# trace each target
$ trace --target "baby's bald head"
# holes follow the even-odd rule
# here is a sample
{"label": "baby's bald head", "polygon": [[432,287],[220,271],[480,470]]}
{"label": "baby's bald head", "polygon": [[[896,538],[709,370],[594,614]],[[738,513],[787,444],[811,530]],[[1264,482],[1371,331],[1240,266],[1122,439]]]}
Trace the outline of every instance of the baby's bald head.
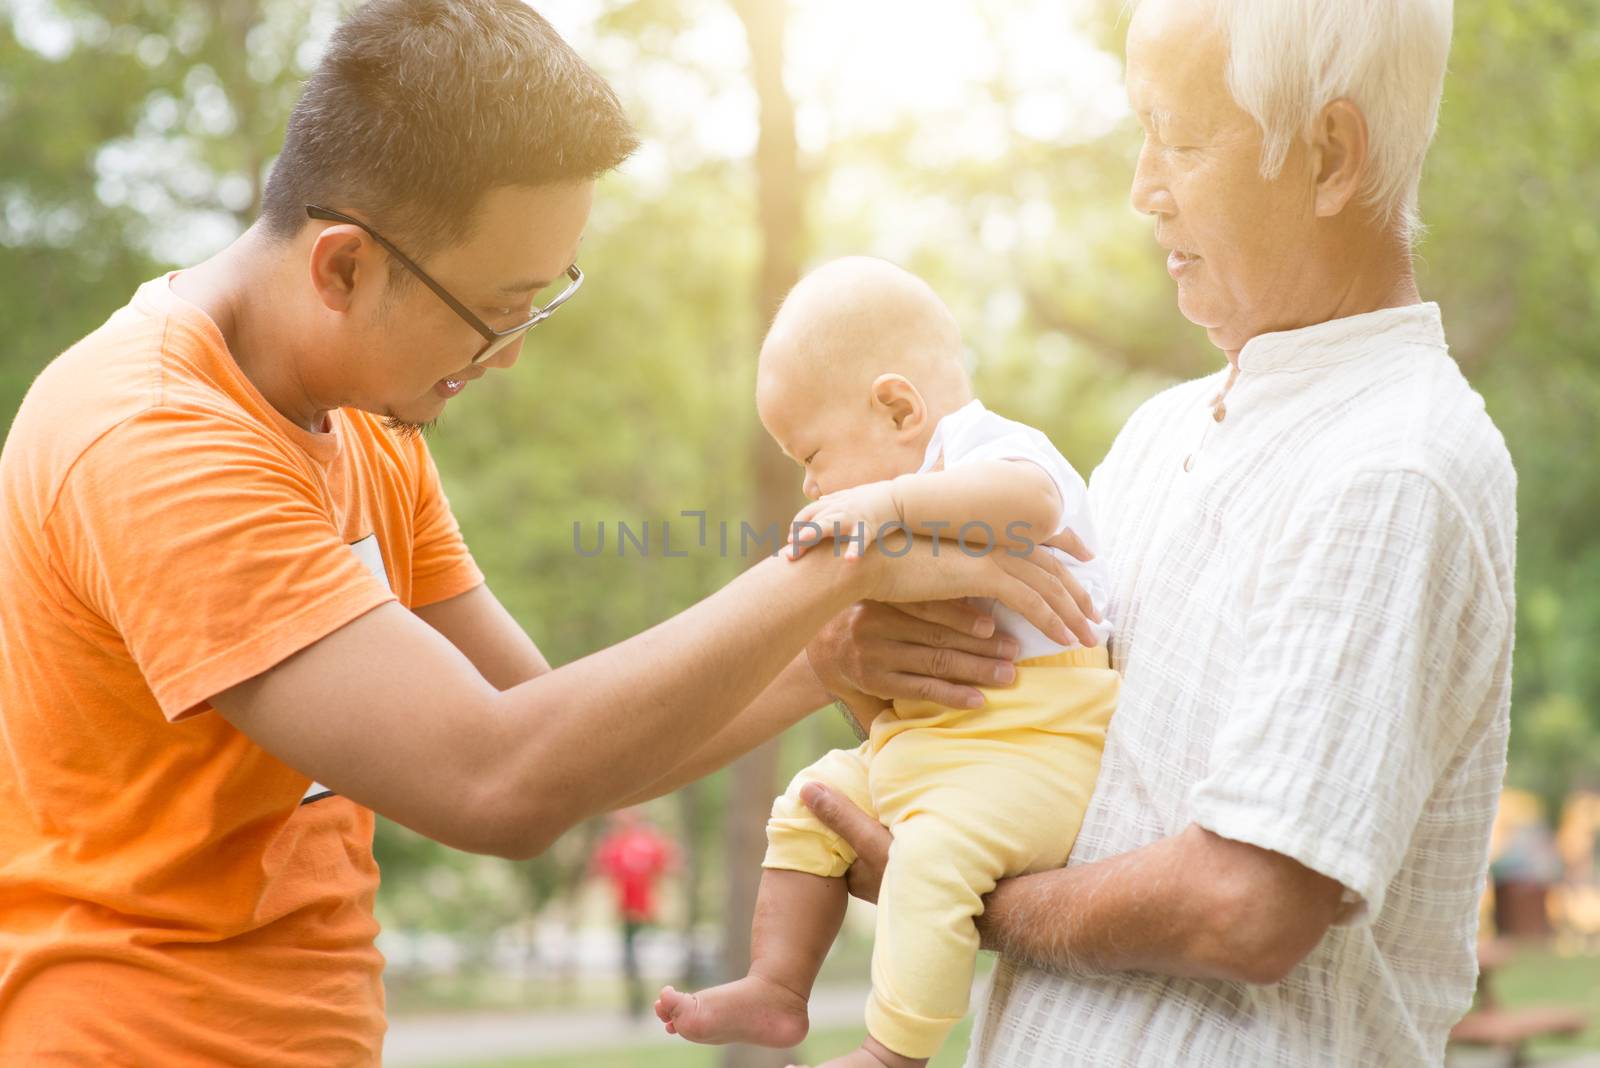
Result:
{"label": "baby's bald head", "polygon": [[885,260],[856,255],[833,261],[804,276],[783,301],[761,350],[760,378],[774,377],[791,387],[804,384],[810,388],[864,397],[872,382],[884,373],[897,373],[910,380],[941,415],[969,401],[970,388],[962,361],[962,340],[954,316],[930,286],[918,277]]}
{"label": "baby's bald head", "polygon": [[952,313],[924,281],[885,260],[851,256],[827,264],[804,277],[785,298],[762,347],[757,378],[757,406],[763,424],[786,452],[807,469],[805,490],[810,497],[916,470],[936,423],[971,400],[971,387],[963,365],[960,332]]}

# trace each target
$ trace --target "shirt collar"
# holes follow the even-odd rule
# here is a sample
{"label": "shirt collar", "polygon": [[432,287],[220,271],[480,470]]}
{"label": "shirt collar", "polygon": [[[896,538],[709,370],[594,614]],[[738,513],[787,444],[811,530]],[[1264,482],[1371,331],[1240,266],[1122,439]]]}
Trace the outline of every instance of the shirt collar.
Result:
{"label": "shirt collar", "polygon": [[940,419],[926,447],[922,463],[917,473],[925,473],[931,470],[941,457],[946,443],[949,438],[983,416],[987,412],[981,400],[974,398],[965,405]]}
{"label": "shirt collar", "polygon": [[1309,370],[1328,366],[1405,345],[1418,345],[1447,349],[1438,305],[1432,301],[1334,319],[1296,329],[1263,334],[1250,339],[1240,351],[1238,360],[1241,371],[1255,373]]}

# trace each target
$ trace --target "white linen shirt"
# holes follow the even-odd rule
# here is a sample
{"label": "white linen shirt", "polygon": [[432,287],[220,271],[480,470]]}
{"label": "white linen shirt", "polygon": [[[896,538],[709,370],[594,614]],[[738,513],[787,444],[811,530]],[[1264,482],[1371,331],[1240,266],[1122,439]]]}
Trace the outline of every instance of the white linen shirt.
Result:
{"label": "white linen shirt", "polygon": [[1111,570],[1112,663],[1126,675],[1097,785],[1068,865],[1115,856],[1178,833],[1191,824],[1289,856],[1345,886],[1345,905],[1334,927],[1284,980],[1271,986],[1131,973],[1056,975],[1002,960],[974,1032],[967,1064],[984,1068],[1071,1065],[1333,1066],[1442,1065],[1447,1030],[1468,1008],[1475,984],[1477,905],[1486,880],[1487,841],[1505,765],[1514,610],[1515,475],[1502,438],[1449,355],[1434,303],[1369,313],[1250,340],[1220,422],[1211,410],[1225,373],[1173,387],[1145,404],[1131,417],[1091,481],[1090,498]]}
{"label": "white linen shirt", "polygon": [[[990,411],[976,398],[959,409],[941,418],[928,442],[918,474],[986,460],[1029,461],[1042,469],[1055,485],[1062,505],[1056,526],[1052,530],[1021,532],[1031,541],[1038,543],[1070,528],[1095,555],[1100,552],[1084,480],[1042,431]],[[973,602],[994,617],[997,632],[1019,642],[1018,660],[1050,655],[1078,645],[1063,646],[1044,634],[1013,609],[992,599],[972,598]],[[1038,546],[1033,550],[1053,555],[1067,567],[1103,618],[1107,607],[1109,583],[1102,560],[1081,561],[1054,548]],[[941,533],[941,542],[956,542],[957,550],[969,543],[975,553],[991,541],[985,532],[974,530],[963,536],[961,524]],[[1090,624],[1098,643],[1105,645],[1113,632],[1109,622]],[[1007,531],[995,531],[995,536],[1007,536]]]}

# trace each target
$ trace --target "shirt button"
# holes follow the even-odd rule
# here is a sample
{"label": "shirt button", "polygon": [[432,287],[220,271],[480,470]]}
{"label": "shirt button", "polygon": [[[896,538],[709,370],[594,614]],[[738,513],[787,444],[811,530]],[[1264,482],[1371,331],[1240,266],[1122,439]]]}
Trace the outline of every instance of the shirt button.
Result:
{"label": "shirt button", "polygon": [[1192,471],[1193,457],[1193,453],[1184,458],[1182,467],[1186,473]]}

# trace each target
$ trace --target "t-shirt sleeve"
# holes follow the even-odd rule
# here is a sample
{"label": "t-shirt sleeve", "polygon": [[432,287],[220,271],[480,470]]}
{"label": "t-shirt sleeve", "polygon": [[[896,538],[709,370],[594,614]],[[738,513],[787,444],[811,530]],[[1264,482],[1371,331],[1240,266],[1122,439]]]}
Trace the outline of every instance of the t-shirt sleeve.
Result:
{"label": "t-shirt sleeve", "polygon": [[411,607],[416,608],[446,600],[483,584],[484,577],[471,556],[443,490],[435,464],[423,440],[418,435],[414,440],[418,488],[414,532]]}
{"label": "t-shirt sleeve", "polygon": [[1087,490],[1082,477],[1060,453],[1042,431],[1007,420],[1004,425],[963,451],[959,462],[998,460],[1031,462],[1042,469],[1055,485],[1062,505],[1055,526],[1045,537],[1050,537],[1074,525],[1074,518],[1087,511]]}
{"label": "t-shirt sleeve", "polygon": [[1368,922],[1382,910],[1385,888],[1398,872],[1425,803],[1479,716],[1511,626],[1506,605],[1459,509],[1432,479],[1410,470],[1356,472],[1296,511],[1266,559],[1245,638],[1249,644],[1240,700],[1213,741],[1208,774],[1191,789],[1191,820],[1218,835],[1284,854],[1344,885],[1346,898],[1337,923]]}
{"label": "t-shirt sleeve", "polygon": [[270,668],[394,596],[342,539],[319,494],[314,468],[259,432],[215,415],[159,408],[126,421],[93,443],[71,468],[46,523],[55,565],[76,597],[120,637],[169,721],[201,711],[211,697]]}

